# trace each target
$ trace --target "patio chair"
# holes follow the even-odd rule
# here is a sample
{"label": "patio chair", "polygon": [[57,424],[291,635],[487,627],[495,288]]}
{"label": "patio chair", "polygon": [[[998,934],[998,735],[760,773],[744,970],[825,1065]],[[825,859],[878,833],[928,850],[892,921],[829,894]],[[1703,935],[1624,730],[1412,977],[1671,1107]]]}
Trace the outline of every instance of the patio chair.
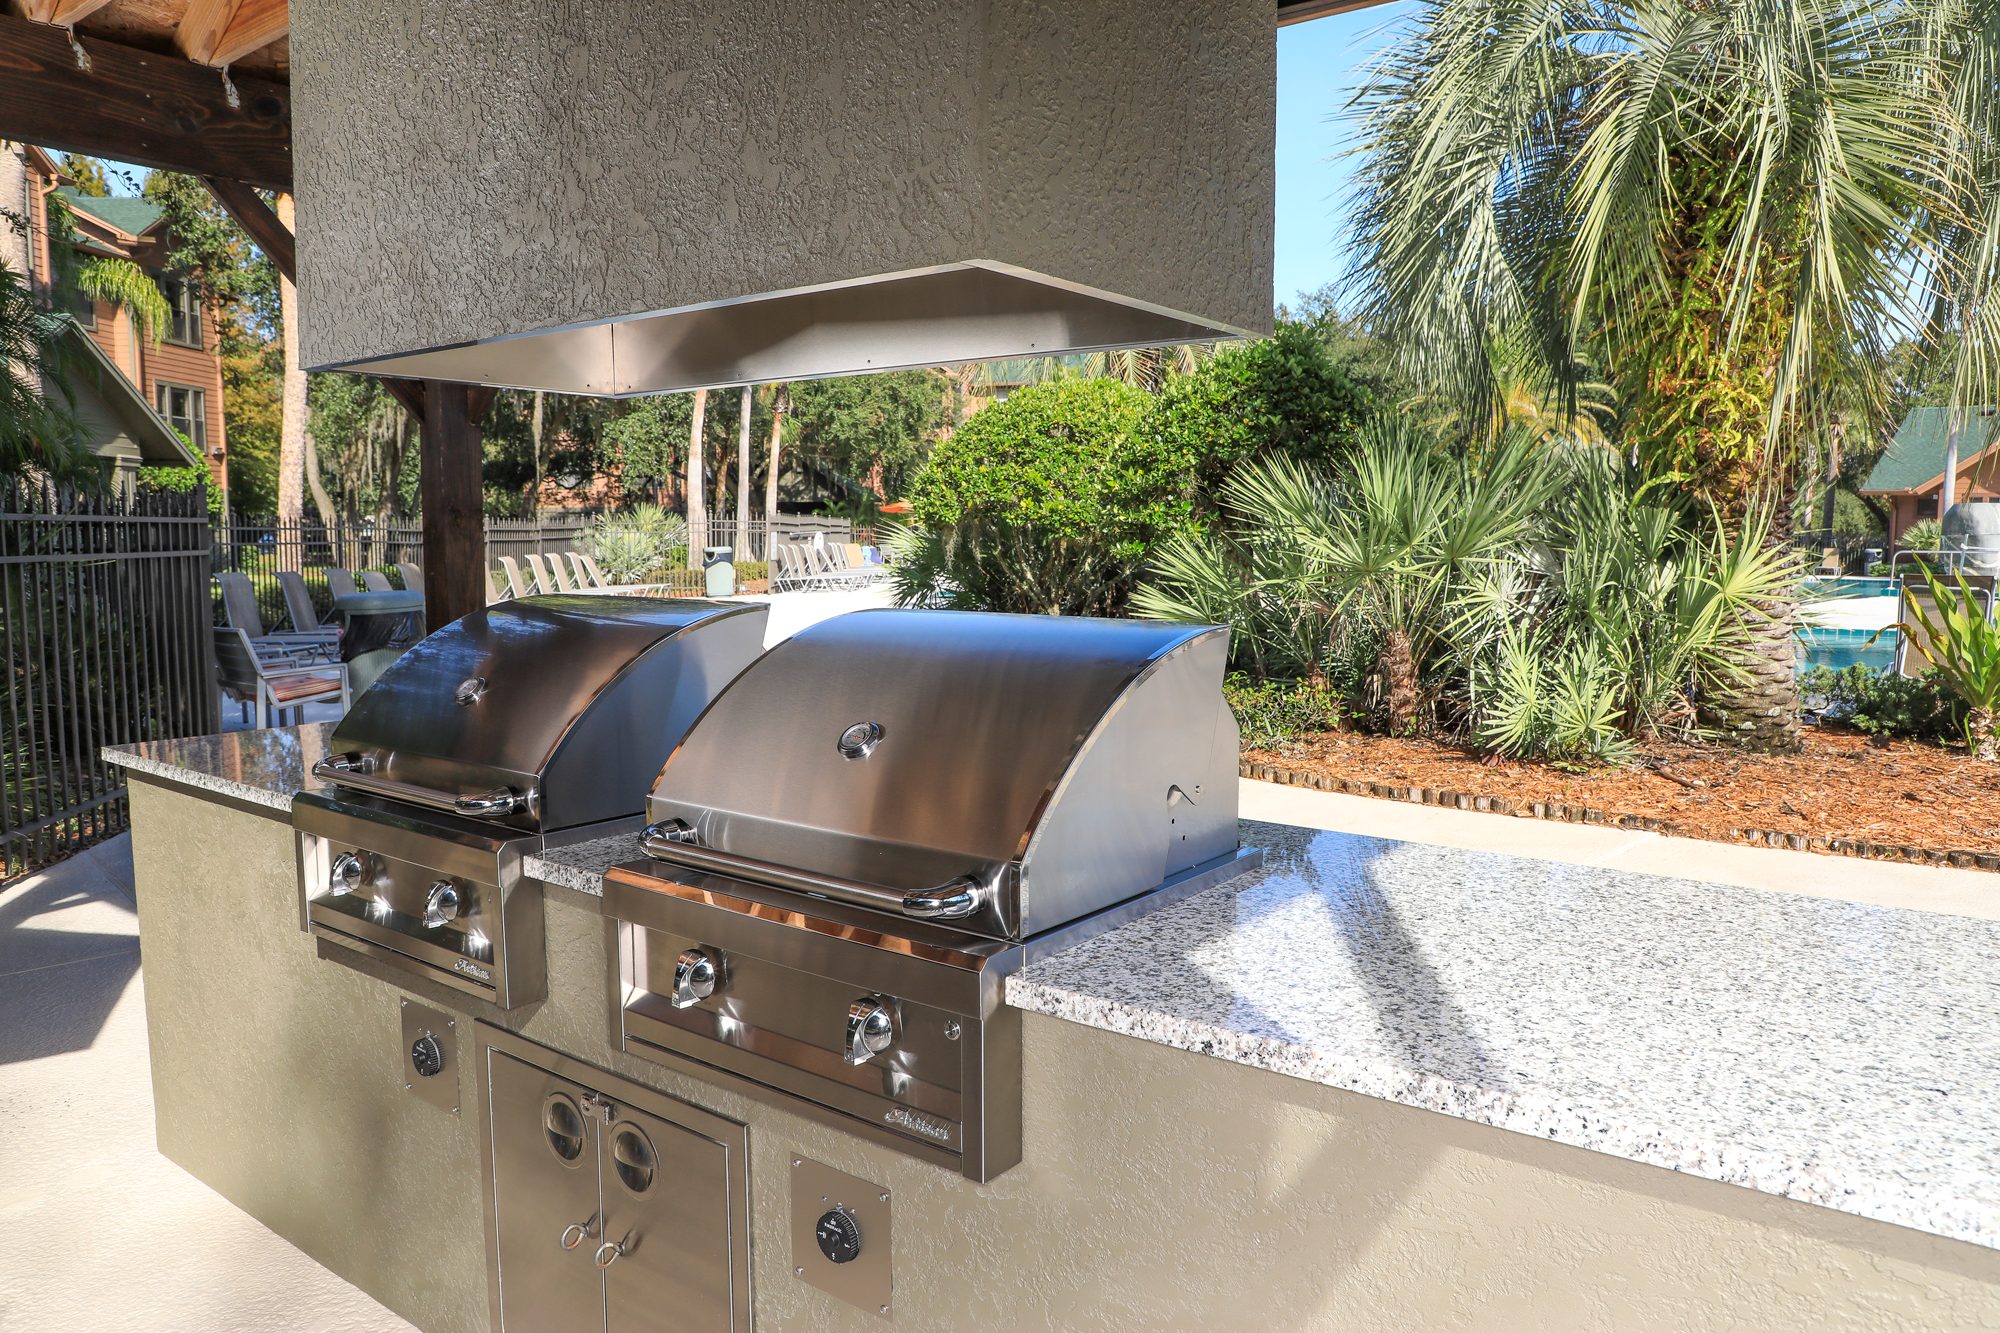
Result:
{"label": "patio chair", "polygon": [[564,556],[557,556],[558,561],[567,558],[577,591],[616,591],[592,559],[584,553],[571,551]]}
{"label": "patio chair", "polygon": [[504,576],[513,597],[520,598],[535,595],[538,591],[532,571],[524,575],[519,562],[513,556],[501,556],[499,562]]}
{"label": "patio chair", "polygon": [[857,543],[843,543],[838,548],[842,553],[847,568],[856,572],[863,583],[874,583],[888,576],[886,565],[870,561],[865,547]]}
{"label": "patio chair", "polygon": [[298,571],[278,571],[277,578],[292,626],[292,633],[302,636],[315,636],[337,643],[340,633],[339,627],[321,622],[306,582]]}
{"label": "patio chair", "polygon": [[527,558],[533,563],[544,590],[553,593],[576,592],[559,557],[532,552]]}
{"label": "patio chair", "polygon": [[[1928,643],[1914,612],[1914,607],[1921,606],[1934,624],[1941,619],[1941,610],[1928,585],[1921,576],[1913,574],[1902,579],[1898,605],[1898,621],[1906,627],[1898,632],[1894,668],[1898,675],[1911,678],[1921,678],[1929,668],[1928,657],[1918,649],[1918,640]],[[1963,575],[1965,585],[1975,598],[1982,612],[1990,619],[1994,610],[1994,577],[1984,575]],[[1947,575],[1942,581],[1948,595],[1956,595],[1957,580]]]}
{"label": "patio chair", "polygon": [[870,579],[868,570],[852,568],[848,563],[843,545],[821,541],[807,549],[828,586],[843,589],[859,588]]}
{"label": "patio chair", "polygon": [[484,570],[488,604],[492,605],[510,599],[513,594],[504,581],[491,567]]}
{"label": "patio chair", "polygon": [[291,659],[303,656],[329,657],[337,642],[337,634],[329,636],[325,633],[268,632],[263,624],[254,587],[246,573],[223,571],[214,575],[222,600],[226,627],[241,631],[254,652],[266,659]]}
{"label": "patio chair", "polygon": [[361,572],[359,577],[364,590],[380,592],[399,591],[381,570],[369,569]]}
{"label": "patio chair", "polygon": [[255,727],[269,727],[274,709],[281,726],[288,710],[300,717],[306,703],[337,699],[344,713],[350,701],[347,664],[260,658],[249,635],[239,628],[213,626],[213,639],[221,689],[240,704],[248,721],[251,707],[255,707]]}
{"label": "patio chair", "polygon": [[411,562],[397,562],[396,568],[405,589],[420,592],[425,589],[421,567]]}
{"label": "patio chair", "polygon": [[342,568],[328,568],[325,573],[330,595],[335,599],[354,594],[360,591],[351,572]]}

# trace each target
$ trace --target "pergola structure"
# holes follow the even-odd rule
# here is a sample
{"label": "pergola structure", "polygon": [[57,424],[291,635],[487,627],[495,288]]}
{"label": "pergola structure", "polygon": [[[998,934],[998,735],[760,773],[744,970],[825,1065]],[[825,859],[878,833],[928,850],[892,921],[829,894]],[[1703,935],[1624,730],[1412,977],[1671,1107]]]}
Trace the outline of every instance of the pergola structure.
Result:
{"label": "pergola structure", "polygon": [[[293,181],[288,0],[11,0],[0,20],[0,138],[199,176],[286,278],[296,280],[294,239],[260,192],[290,192]],[[485,604],[480,424],[495,391],[478,385],[382,378],[385,385],[421,423],[421,497],[428,620],[434,629]],[[1277,0],[1276,23],[1284,25],[1376,4],[1381,0]]]}

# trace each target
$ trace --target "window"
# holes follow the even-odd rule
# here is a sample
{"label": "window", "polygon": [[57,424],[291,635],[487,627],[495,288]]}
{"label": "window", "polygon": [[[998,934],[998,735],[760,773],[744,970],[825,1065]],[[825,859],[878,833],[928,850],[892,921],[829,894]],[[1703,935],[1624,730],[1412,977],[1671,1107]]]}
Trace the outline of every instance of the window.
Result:
{"label": "window", "polygon": [[202,313],[199,287],[193,281],[163,277],[161,284],[172,312],[172,320],[165,340],[180,345],[197,348],[202,347]]}
{"label": "window", "polygon": [[60,289],[59,298],[62,308],[75,317],[79,324],[86,328],[94,328],[96,324],[95,310],[96,306],[95,299],[71,285],[66,285]]}
{"label": "window", "polygon": [[202,389],[159,382],[156,387],[157,407],[160,415],[192,444],[198,454],[206,455],[205,394]]}

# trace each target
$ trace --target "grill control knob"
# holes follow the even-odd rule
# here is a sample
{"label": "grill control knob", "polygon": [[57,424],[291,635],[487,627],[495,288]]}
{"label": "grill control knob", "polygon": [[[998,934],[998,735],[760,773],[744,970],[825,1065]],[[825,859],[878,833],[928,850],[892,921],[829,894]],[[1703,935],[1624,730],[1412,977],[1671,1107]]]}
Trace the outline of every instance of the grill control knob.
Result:
{"label": "grill control knob", "polygon": [[879,996],[866,996],[851,1002],[848,1013],[845,1048],[845,1062],[854,1065],[862,1064],[889,1047],[894,1037],[893,1015],[888,1002]]}
{"label": "grill control knob", "polygon": [[330,867],[329,884],[331,893],[336,897],[354,892],[361,888],[366,878],[366,867],[357,853],[346,852],[335,857]]}
{"label": "grill control knob", "polygon": [[675,1008],[689,1008],[712,995],[718,986],[719,970],[715,957],[706,949],[692,948],[681,952],[676,962],[674,974],[674,985],[671,1002]]}
{"label": "grill control knob", "polygon": [[459,915],[462,903],[459,891],[451,882],[441,880],[433,883],[428,894],[423,918],[426,928],[436,929],[456,919]]}
{"label": "grill control knob", "polygon": [[843,1206],[837,1206],[821,1216],[816,1223],[814,1235],[817,1246],[827,1259],[836,1264],[845,1264],[859,1257],[862,1245],[862,1234],[857,1221]]}

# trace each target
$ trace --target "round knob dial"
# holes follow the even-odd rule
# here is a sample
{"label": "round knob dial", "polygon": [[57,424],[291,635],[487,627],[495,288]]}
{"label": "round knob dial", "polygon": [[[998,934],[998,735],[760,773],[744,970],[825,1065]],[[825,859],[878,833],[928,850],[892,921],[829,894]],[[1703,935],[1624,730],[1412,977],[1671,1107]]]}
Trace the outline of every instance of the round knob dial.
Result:
{"label": "round knob dial", "polygon": [[704,948],[691,948],[681,952],[676,962],[671,1002],[675,1008],[689,1008],[713,994],[719,981],[719,970],[716,957]]}
{"label": "round knob dial", "polygon": [[860,1255],[862,1243],[861,1230],[855,1218],[843,1207],[836,1207],[821,1216],[815,1226],[815,1241],[822,1254],[830,1261],[836,1264],[850,1263]]}
{"label": "round knob dial", "polygon": [[456,919],[459,915],[462,905],[461,896],[457,887],[450,882],[441,880],[434,883],[429,890],[424,913],[424,923],[427,928],[436,929]]}
{"label": "round knob dial", "polygon": [[894,1034],[893,1015],[888,1002],[877,996],[865,996],[852,1002],[848,1011],[845,1053],[846,1063],[860,1065],[890,1047]]}
{"label": "round knob dial", "polygon": [[411,1062],[418,1075],[427,1078],[437,1075],[442,1069],[444,1061],[442,1049],[432,1033],[424,1033],[413,1043],[410,1052]]}
{"label": "round knob dial", "polygon": [[353,852],[346,852],[335,857],[331,864],[329,878],[330,892],[336,896],[352,893],[361,888],[366,878],[366,868],[360,856]]}

